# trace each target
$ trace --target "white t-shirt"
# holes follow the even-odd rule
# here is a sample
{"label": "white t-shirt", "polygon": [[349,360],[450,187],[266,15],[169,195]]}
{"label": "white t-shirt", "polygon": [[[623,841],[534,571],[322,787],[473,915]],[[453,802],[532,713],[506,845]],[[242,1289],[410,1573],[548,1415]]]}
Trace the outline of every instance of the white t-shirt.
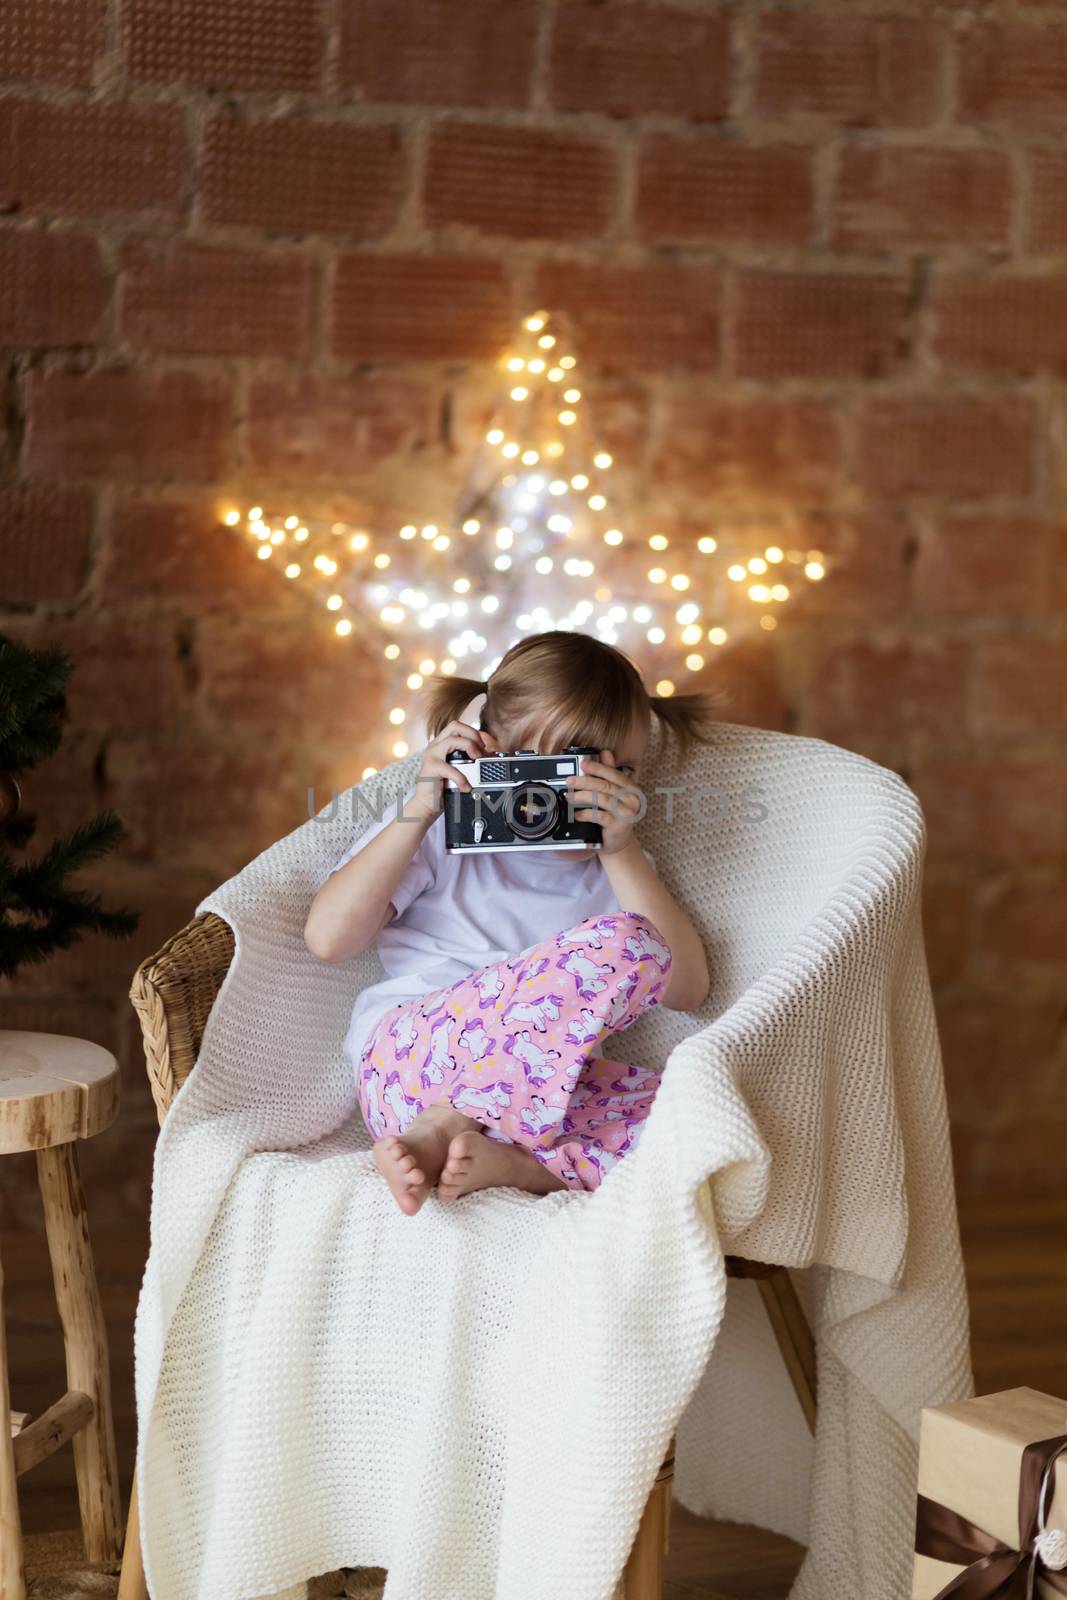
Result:
{"label": "white t-shirt", "polygon": [[[377,950],[387,977],[358,994],[343,1048],[355,1068],[372,1027],[393,1006],[449,984],[485,966],[498,962],[587,918],[620,910],[599,854],[563,856],[547,851],[518,850],[480,854],[449,854],[444,847],[444,814],[430,825],[390,898],[398,913],[378,933]],[[326,874],[331,877],[397,817],[397,804],[393,801]]]}

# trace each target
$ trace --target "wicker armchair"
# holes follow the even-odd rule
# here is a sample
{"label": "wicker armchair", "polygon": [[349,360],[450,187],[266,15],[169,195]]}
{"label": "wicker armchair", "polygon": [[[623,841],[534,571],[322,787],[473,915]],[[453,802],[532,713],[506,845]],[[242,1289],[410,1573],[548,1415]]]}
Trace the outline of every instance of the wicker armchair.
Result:
{"label": "wicker armchair", "polygon": [[[210,911],[193,919],[137,967],[129,996],[141,1022],[148,1075],[160,1125],[198,1057],[206,1021],[232,961],[235,944],[231,927]],[[729,1276],[755,1278],[793,1388],[809,1427],[814,1431],[816,1411],[816,1372],[814,1339],[787,1268],[728,1256],[725,1265]],[[673,1439],[654,1483],[625,1568],[625,1600],[661,1600],[663,1560],[667,1550],[675,1451]],[[132,1489],[117,1600],[147,1600],[148,1592],[142,1563],[135,1477]]]}

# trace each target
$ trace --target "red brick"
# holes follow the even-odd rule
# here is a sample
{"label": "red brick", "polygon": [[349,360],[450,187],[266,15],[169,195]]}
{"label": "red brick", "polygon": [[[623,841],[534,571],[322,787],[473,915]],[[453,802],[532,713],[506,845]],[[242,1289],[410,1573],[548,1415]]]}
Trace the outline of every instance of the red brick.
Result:
{"label": "red brick", "polygon": [[990,951],[1015,963],[1052,964],[1062,971],[1063,953],[1067,946],[1067,896],[1063,892],[1062,881],[1050,883],[1029,883],[1008,879],[989,886],[985,900],[982,930],[983,940]]}
{"label": "red brick", "polygon": [[309,256],[272,254],[172,240],[131,240],[123,250],[122,334],[134,348],[186,354],[304,356],[309,347],[315,266]]}
{"label": "red brick", "polygon": [[322,26],[304,0],[258,0],[254,7],[245,0],[184,0],[179,8],[165,0],[128,0],[123,10],[122,44],[131,78],[173,86],[183,83],[214,90],[315,92],[320,83],[325,44]]}
{"label": "red brick", "polygon": [[1046,529],[1047,563],[1042,586],[1043,608],[1046,612],[1067,614],[1067,523],[1058,523]]}
{"label": "red brick", "polygon": [[815,581],[803,577],[792,563],[779,565],[776,576],[790,587],[789,609],[798,619],[823,618],[838,620],[852,617],[868,623],[872,618],[900,615],[908,600],[909,551],[913,535],[909,522],[900,515],[871,513],[843,515],[811,514],[798,519],[791,517],[784,528],[774,533],[774,542],[783,548],[816,549],[825,557],[826,577]]}
{"label": "red brick", "polygon": [[397,216],[402,199],[406,164],[401,131],[393,127],[314,121],[298,116],[257,121],[221,114],[210,121],[206,136],[202,193],[203,215],[207,222],[241,225],[289,235],[316,233],[368,239],[386,232]]}
{"label": "red brick", "polygon": [[669,262],[630,267],[552,261],[541,265],[536,282],[535,299],[547,308],[568,314],[573,321],[578,349],[583,359],[606,371],[648,370],[676,367],[704,371],[718,366],[721,340],[721,277],[713,268]]}
{"label": "red brick", "polygon": [[341,479],[372,468],[387,457],[425,444],[433,429],[433,391],[414,382],[383,377],[323,379],[302,375],[293,377],[265,377],[252,382],[249,403],[249,438],[248,459],[251,470],[281,479]]}
{"label": "red brick", "polygon": [[757,245],[804,243],[811,238],[813,200],[811,151],[791,146],[746,146],[729,140],[683,138],[668,133],[647,136],[639,164],[636,223],[645,238],[745,242]]}
{"label": "red brick", "polygon": [[193,703],[193,682],[184,676],[174,634],[167,628],[145,625],[144,620],[114,611],[83,610],[70,617],[45,616],[27,619],[18,634],[23,642],[37,649],[49,643],[63,649],[75,664],[65,691],[70,720],[82,732],[115,730],[152,732],[188,719]]}
{"label": "red brick", "polygon": [[986,1116],[1001,1104],[1005,1083],[1026,1087],[1027,1095],[1052,1086],[1056,1073],[1060,1024],[1059,1007],[1049,1002],[1028,1004],[1006,994],[991,995],[965,992],[939,997],[937,1015],[951,1115],[982,1114]]}
{"label": "red brick", "polygon": [[822,499],[833,487],[839,466],[839,442],[833,409],[821,403],[808,401],[782,402],[771,400],[736,401],[687,394],[670,399],[663,422],[657,471],[664,484],[722,500],[738,499],[768,503],[780,498]]}
{"label": "red brick", "polygon": [[1051,797],[1067,791],[1067,766],[1061,761],[1030,759],[999,753],[994,757],[976,749],[971,753],[943,759],[935,750],[913,775],[912,784],[922,803],[927,818],[930,855],[956,859],[970,870],[983,863],[1061,861],[1067,848],[1067,808],[1050,802]]}
{"label": "red brick", "polygon": [[1067,249],[1067,151],[1058,149],[1032,150],[1028,155],[1031,194],[1026,246],[1032,251],[1058,252]]}
{"label": "red brick", "polygon": [[182,111],[175,107],[144,108],[116,102],[83,102],[59,104],[8,97],[0,100],[0,211],[6,213],[44,211],[91,216],[144,212],[163,217],[177,217],[184,189],[187,150]]}
{"label": "red brick", "polygon": [[943,394],[872,401],[861,415],[859,481],[867,491],[891,498],[902,496],[979,498],[988,496],[1028,494],[1034,482],[1035,418],[1031,400],[1019,396],[995,399]]}
{"label": "red brick", "polygon": [[898,369],[910,356],[911,336],[910,286],[900,277],[839,274],[801,274],[750,272],[739,275],[734,350],[735,371],[741,377],[766,378],[795,376],[814,379],[849,377],[877,378]]}
{"label": "red brick", "polygon": [[925,874],[922,912],[923,932],[930,978],[935,986],[955,982],[966,972],[971,956],[974,928],[974,884],[958,871],[952,876],[928,867]]}
{"label": "red brick", "polygon": [[889,743],[917,735],[943,740],[958,734],[965,713],[968,655],[965,644],[928,637],[894,645],[879,645],[863,640],[847,640],[830,646],[813,675],[808,698],[808,732],[855,749],[873,739]]}
{"label": "red brick", "polygon": [[[230,611],[254,610],[257,615],[284,614],[293,603],[289,590],[255,557],[250,539],[243,531],[223,525],[217,501],[198,498],[165,499],[152,495],[142,498],[120,497],[104,540],[97,579],[101,604],[150,609],[175,606],[207,613],[223,607]],[[235,508],[247,511],[249,502],[236,499]]]}
{"label": "red brick", "polygon": [[915,593],[917,606],[928,615],[997,616],[1034,614],[1042,605],[1045,574],[1050,564],[1050,529],[1039,519],[1021,515],[987,514],[971,515],[963,514],[942,519],[923,532],[915,566]]}
{"label": "red brick", "polygon": [[599,112],[620,117],[648,114],[714,121],[726,117],[729,105],[731,36],[729,17],[608,0],[572,0],[556,8],[551,49],[551,101],[564,111]]}
{"label": "red brick", "polygon": [[232,408],[229,381],[186,373],[112,368],[83,372],[70,371],[34,372],[29,376],[26,457],[29,469],[36,476],[109,477],[154,480],[177,478],[211,481],[221,477],[228,459]]}
{"label": "red brick", "polygon": [[96,240],[72,234],[45,232],[35,228],[0,231],[0,343],[25,348],[95,345],[109,297],[109,288]]}
{"label": "red brick", "polygon": [[755,108],[766,116],[810,115],[843,125],[922,127],[937,119],[941,86],[940,30],[930,23],[906,18],[818,15],[773,11],[758,19]]}
{"label": "red brick", "polygon": [[1067,373],[1067,279],[1061,277],[1010,276],[988,277],[952,276],[940,280],[933,302],[938,321],[933,349],[946,367],[1020,375],[1048,371],[1061,376]]}
{"label": "red brick", "polygon": [[602,235],[613,211],[615,183],[615,158],[606,146],[580,135],[540,129],[495,126],[445,121],[432,129],[424,194],[424,208],[430,224],[460,224],[486,233],[516,237],[581,238]]}
{"label": "red brick", "polygon": [[1067,131],[1067,26],[1055,24],[1039,28],[1022,24],[986,22],[973,24],[961,37],[959,45],[959,95],[961,120],[1025,129]]}
{"label": "red brick", "polygon": [[89,571],[94,509],[93,496],[87,490],[40,483],[13,483],[0,488],[0,547],[3,551],[0,602],[8,604],[35,604],[42,601],[67,602],[74,600],[82,589]]}
{"label": "red brick", "polygon": [[0,15],[0,55],[3,77],[10,80],[38,80],[86,87],[91,84],[94,59],[103,48],[106,0],[5,0]]}
{"label": "red brick", "polygon": [[1032,637],[1003,637],[977,640],[973,705],[973,723],[975,735],[1016,737],[1028,734],[1049,735],[1067,731],[1067,695],[1063,694],[1067,677],[1067,640]]}
{"label": "red brick", "polygon": [[835,243],[840,248],[856,250],[935,250],[954,247],[993,248],[1006,246],[1009,232],[1011,179],[1008,158],[1002,152],[982,149],[929,149],[888,147],[847,147],[842,155],[835,209]]}
{"label": "red brick", "polygon": [[341,256],[337,264],[332,313],[332,349],[337,356],[354,361],[401,360],[490,360],[496,357],[512,332],[511,293],[506,267],[497,260],[465,256],[376,255],[355,253]]}
{"label": "red brick", "polygon": [[443,0],[342,0],[339,73],[342,86],[356,90],[365,100],[497,108],[523,107],[528,100],[537,27],[537,7],[533,0],[468,0],[460,7]]}

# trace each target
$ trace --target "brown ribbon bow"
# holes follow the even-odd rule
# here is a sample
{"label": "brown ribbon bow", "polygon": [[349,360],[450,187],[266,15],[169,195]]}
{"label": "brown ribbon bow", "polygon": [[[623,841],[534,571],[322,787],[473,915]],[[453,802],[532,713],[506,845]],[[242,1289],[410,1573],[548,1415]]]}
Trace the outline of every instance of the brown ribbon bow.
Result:
{"label": "brown ribbon bow", "polygon": [[968,1563],[965,1568],[938,1591],[937,1600],[1029,1600],[1038,1567],[1045,1582],[1059,1593],[1067,1596],[1067,1571],[1057,1572],[1042,1567],[1033,1543],[1044,1523],[1052,1497],[1055,1473],[1049,1469],[1057,1456],[1067,1448],[1067,1434],[1026,1445],[1021,1461],[1018,1505],[1019,1549],[1011,1548],[945,1506],[922,1495],[917,1496],[916,1553],[952,1564]]}

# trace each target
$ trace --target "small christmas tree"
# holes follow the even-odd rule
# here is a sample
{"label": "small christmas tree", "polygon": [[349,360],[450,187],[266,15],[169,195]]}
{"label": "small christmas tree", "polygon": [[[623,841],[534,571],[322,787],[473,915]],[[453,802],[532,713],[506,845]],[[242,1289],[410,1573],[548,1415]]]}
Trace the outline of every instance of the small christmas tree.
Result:
{"label": "small christmas tree", "polygon": [[69,876],[110,851],[127,834],[117,814],[109,808],[54,842],[35,860],[16,863],[12,852],[24,850],[36,831],[36,815],[22,810],[17,776],[55,753],[63,738],[63,724],[68,718],[64,689],[73,667],[70,658],[55,646],[36,650],[0,634],[0,977],[11,977],[20,965],[44,962],[57,949],[67,948],[89,931],[128,938],[138,926],[139,914],[129,909],[103,910],[98,896],[67,886]]}

